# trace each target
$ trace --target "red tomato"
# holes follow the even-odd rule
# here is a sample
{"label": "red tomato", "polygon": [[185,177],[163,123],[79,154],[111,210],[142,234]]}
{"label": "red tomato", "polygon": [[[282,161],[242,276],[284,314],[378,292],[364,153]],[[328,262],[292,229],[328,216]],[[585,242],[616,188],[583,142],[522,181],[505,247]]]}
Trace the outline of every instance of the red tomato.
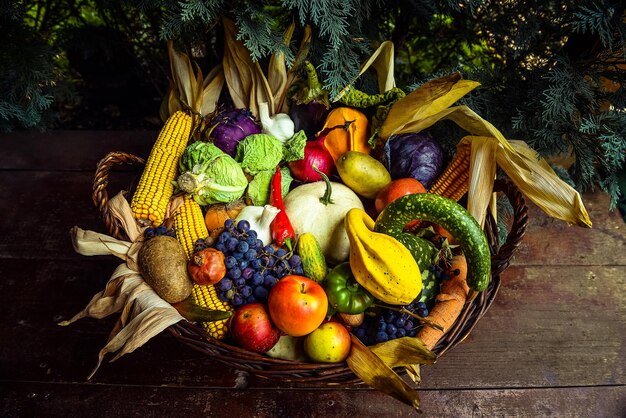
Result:
{"label": "red tomato", "polygon": [[377,193],[375,200],[375,205],[376,211],[380,213],[386,206],[395,200],[405,195],[419,193],[423,193],[428,192],[418,180],[411,178],[400,178],[392,181]]}
{"label": "red tomato", "polygon": [[279,280],[271,289],[268,299],[268,307],[272,321],[282,331],[291,336],[304,336],[315,330],[325,319],[328,307],[328,300],[325,292],[320,284],[304,276],[290,275]]}

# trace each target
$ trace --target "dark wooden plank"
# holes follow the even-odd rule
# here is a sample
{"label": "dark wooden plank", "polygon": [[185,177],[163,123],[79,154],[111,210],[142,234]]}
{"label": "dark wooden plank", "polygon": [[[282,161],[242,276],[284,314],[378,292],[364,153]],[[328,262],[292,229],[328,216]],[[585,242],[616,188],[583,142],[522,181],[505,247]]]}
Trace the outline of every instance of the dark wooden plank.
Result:
{"label": "dark wooden plank", "polygon": [[569,225],[565,222],[549,217],[533,204],[529,202],[529,219],[527,231],[520,246],[515,253],[511,264],[523,265],[626,265],[626,225],[617,210],[609,211],[609,196],[605,193],[597,192],[583,194],[583,200],[593,223],[592,229]]}
{"label": "dark wooden plank", "polygon": [[[436,365],[423,368],[423,388],[527,387],[625,384],[623,347],[626,321],[623,267],[570,267],[564,277],[562,267],[525,267],[513,266],[503,276],[503,285],[492,307],[481,320],[467,341],[441,358]],[[8,278],[0,282],[0,306],[5,306],[5,314],[0,319],[0,334],[2,341],[20,341],[20,344],[5,344],[0,347],[0,369],[13,379],[29,380],[82,381],[91,370],[117,316],[103,320],[83,319],[66,328],[57,327],[56,322],[70,317],[84,307],[95,293],[101,291],[118,261],[112,257],[80,258],[75,260],[55,261],[8,259],[0,263],[0,277]],[[156,339],[114,364],[105,363],[95,380],[106,383],[143,384],[153,382],[197,384],[201,378],[215,386],[232,386],[237,375],[223,366],[214,372],[215,364],[167,335]],[[247,384],[253,387],[269,387],[266,381],[250,378]]]}
{"label": "dark wooden plank", "polygon": [[[513,266],[504,273],[502,286],[492,306],[464,343],[442,357],[433,368],[424,368],[424,384],[442,387],[527,387],[625,384],[624,367],[626,360],[623,348],[626,334],[626,303],[624,267],[586,267],[537,266],[527,267]],[[474,378],[480,379],[480,383],[472,383]]]}
{"label": "dark wooden plank", "polygon": [[0,134],[0,143],[4,144],[3,151],[0,155],[0,170],[60,170],[91,171],[95,170],[97,162],[108,153],[112,151],[121,151],[144,157],[148,155],[152,144],[158,135],[156,131],[82,131],[52,130],[45,133],[30,131],[23,131],[6,134]]}
{"label": "dark wooden plank", "polygon": [[[4,385],[0,406],[4,416],[64,416],[97,417],[122,416],[150,416],[271,417],[374,417],[419,416],[411,408],[380,393],[369,390],[282,390],[225,390],[203,387],[158,387],[67,384],[13,383]],[[451,391],[443,390],[421,391],[423,417],[453,416],[474,417],[490,416],[541,417],[621,417],[626,407],[624,387],[589,388],[583,387],[554,389],[490,390],[471,390]]]}
{"label": "dark wooden plank", "polygon": [[[42,172],[38,171],[24,172],[1,171],[0,178],[0,228],[3,232],[0,236],[0,257],[38,258],[49,259],[75,259],[69,234],[69,229],[75,225],[100,232],[106,232],[104,224],[100,219],[96,208],[91,201],[93,173]],[[111,196],[123,189],[129,189],[135,176],[132,172],[115,172],[111,177],[109,187]]]}

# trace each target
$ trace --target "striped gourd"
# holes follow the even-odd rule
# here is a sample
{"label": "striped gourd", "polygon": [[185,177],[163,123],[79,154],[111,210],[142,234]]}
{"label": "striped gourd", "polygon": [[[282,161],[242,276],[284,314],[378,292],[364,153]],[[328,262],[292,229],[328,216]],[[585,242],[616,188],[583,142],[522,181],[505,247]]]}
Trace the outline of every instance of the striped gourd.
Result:
{"label": "striped gourd", "polygon": [[[188,260],[193,254],[193,248],[197,238],[208,238],[208,232],[200,206],[191,197],[186,195],[183,199],[183,203],[176,211],[173,218],[173,227],[176,233],[177,238],[185,250]],[[197,305],[210,309],[228,311],[233,310],[232,306],[226,302],[220,300],[214,285],[202,285],[194,284],[192,291],[192,297]],[[201,324],[208,334],[217,339],[223,339],[228,331],[227,325],[228,319],[224,320],[207,322]]]}
{"label": "striped gourd", "polygon": [[470,150],[469,147],[464,147],[457,151],[453,159],[428,192],[440,195],[451,199],[457,202],[469,189]]}
{"label": "striped gourd", "polygon": [[181,111],[177,111],[169,117],[159,134],[149,156],[135,193],[131,202],[131,209],[134,216],[142,226],[157,226],[161,224],[165,217],[167,206],[174,192],[174,186],[172,182],[176,177],[179,160],[185,150],[191,133],[192,119],[189,115]]}

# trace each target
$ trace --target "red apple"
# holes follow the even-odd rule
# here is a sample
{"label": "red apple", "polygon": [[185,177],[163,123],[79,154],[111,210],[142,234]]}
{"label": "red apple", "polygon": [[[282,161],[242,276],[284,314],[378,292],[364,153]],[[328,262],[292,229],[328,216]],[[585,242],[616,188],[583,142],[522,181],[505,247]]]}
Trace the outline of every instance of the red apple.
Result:
{"label": "red apple", "polygon": [[238,308],[233,314],[230,325],[232,335],[238,345],[243,348],[256,352],[263,353],[269,350],[278,342],[281,333],[274,325],[271,321],[269,314],[264,304],[258,303],[251,303]]}
{"label": "red apple", "polygon": [[268,299],[268,307],[272,321],[283,332],[294,337],[306,335],[316,329],[325,319],[328,307],[328,300],[325,292],[320,284],[306,277],[297,275],[289,275],[278,281],[270,291]]}

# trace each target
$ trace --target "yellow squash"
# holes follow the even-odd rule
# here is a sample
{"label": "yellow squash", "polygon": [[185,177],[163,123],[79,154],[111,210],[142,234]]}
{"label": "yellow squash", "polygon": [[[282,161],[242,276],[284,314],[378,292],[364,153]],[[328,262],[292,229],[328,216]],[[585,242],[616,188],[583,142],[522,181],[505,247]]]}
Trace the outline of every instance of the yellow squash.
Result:
{"label": "yellow squash", "polygon": [[356,280],[376,298],[386,303],[397,305],[405,305],[411,303],[418,295],[422,288],[422,282],[420,270],[410,251],[401,243],[391,236],[373,231],[375,223],[366,212],[360,209],[351,209],[345,216],[345,226],[350,243],[350,266]]}

